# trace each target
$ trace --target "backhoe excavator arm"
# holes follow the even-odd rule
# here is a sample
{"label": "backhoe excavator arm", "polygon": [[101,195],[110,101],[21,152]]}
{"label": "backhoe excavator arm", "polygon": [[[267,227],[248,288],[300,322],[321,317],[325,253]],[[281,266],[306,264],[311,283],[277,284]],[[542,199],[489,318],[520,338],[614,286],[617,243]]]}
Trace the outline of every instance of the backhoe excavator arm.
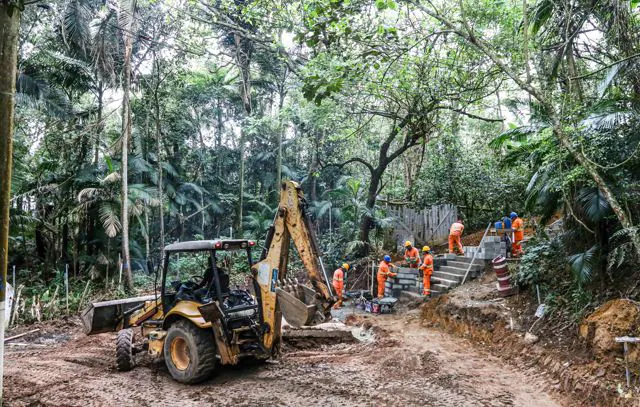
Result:
{"label": "backhoe excavator arm", "polygon": [[[306,213],[306,205],[302,190],[294,181],[284,181],[282,185],[278,210],[273,224],[268,233],[262,259],[251,268],[258,286],[256,290],[261,303],[261,310],[264,330],[263,345],[270,350],[279,341],[282,315],[292,326],[311,325],[326,321],[331,318],[331,306],[336,302],[320,257],[322,254]],[[289,277],[287,271],[290,244],[292,240],[304,265],[309,285],[298,284],[297,279]]]}

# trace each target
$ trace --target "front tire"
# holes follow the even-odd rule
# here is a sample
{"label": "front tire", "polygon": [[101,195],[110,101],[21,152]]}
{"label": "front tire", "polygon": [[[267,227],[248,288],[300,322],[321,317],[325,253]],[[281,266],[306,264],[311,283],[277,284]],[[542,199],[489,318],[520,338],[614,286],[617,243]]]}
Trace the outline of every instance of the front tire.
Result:
{"label": "front tire", "polygon": [[164,356],[166,365],[172,377],[178,382],[190,384],[201,382],[211,376],[216,367],[216,350],[213,333],[209,330],[199,328],[187,320],[182,320],[175,323],[169,328],[164,344]]}
{"label": "front tire", "polygon": [[123,329],[118,332],[116,342],[116,366],[119,371],[130,371],[135,367],[134,352],[134,333],[132,329]]}

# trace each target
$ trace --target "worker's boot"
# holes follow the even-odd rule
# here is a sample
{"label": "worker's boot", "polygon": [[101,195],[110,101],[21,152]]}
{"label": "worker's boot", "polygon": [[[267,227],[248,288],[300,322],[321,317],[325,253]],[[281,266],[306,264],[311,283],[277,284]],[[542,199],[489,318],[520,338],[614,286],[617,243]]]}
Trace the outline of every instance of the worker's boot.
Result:
{"label": "worker's boot", "polygon": [[342,303],[343,303],[342,299],[340,299],[333,305],[333,309],[338,309],[342,308]]}

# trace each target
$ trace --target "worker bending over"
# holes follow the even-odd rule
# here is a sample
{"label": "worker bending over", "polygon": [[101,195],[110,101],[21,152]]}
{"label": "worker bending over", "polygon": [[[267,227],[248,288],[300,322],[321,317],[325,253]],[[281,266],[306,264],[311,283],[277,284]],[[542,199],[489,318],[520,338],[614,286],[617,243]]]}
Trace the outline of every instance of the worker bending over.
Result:
{"label": "worker bending over", "polygon": [[343,301],[343,296],[344,284],[346,273],[350,267],[348,263],[343,263],[342,266],[334,271],[332,283],[335,291],[338,298],[338,301],[334,304],[333,308],[338,309],[342,307]]}
{"label": "worker bending over", "polygon": [[450,226],[449,242],[449,253],[455,253],[459,255],[464,255],[464,250],[461,241],[461,236],[464,229],[463,220],[459,219]]}
{"label": "worker bending over", "polygon": [[523,253],[522,247],[520,242],[524,239],[524,222],[514,211],[510,215],[512,222],[513,235],[512,250],[512,256],[517,257],[521,256]]}
{"label": "worker bending over", "polygon": [[393,273],[390,268],[396,268],[398,267],[391,263],[391,257],[385,254],[383,261],[379,264],[379,268],[377,274],[378,298],[384,298],[385,284],[388,277],[393,277],[397,276],[397,273]]}
{"label": "worker bending over", "polygon": [[430,296],[431,292],[430,287],[431,280],[431,276],[433,272],[433,257],[430,252],[431,251],[429,246],[424,246],[422,249],[423,257],[422,262],[418,268],[423,271],[423,295]]}
{"label": "worker bending over", "polygon": [[404,260],[410,268],[417,268],[420,262],[420,254],[417,248],[412,246],[412,242],[406,240],[405,245]]}

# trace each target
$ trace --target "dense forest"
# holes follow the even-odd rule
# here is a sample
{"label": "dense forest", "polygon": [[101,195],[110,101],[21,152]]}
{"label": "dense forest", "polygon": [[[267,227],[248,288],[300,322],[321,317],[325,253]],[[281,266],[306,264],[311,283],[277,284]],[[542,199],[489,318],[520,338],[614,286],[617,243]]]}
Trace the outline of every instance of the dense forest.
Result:
{"label": "dense forest", "polygon": [[[300,182],[330,266],[381,253],[390,223],[386,210],[389,204],[421,208],[442,203],[457,204],[470,232],[514,210],[525,216],[535,234],[528,245],[517,280],[522,284],[537,282],[551,301],[578,314],[613,287],[625,295],[637,295],[635,262],[640,258],[640,69],[640,25],[637,1],[604,0],[440,1],[402,0],[197,0],[185,2],[174,0],[3,0],[0,7],[1,50],[17,49],[15,112],[9,224],[9,271],[15,264],[26,298],[55,291],[67,266],[76,298],[107,288],[123,263],[122,287],[131,292],[147,274],[147,258],[157,264],[164,245],[175,241],[243,236],[262,241],[275,213],[281,179]],[[10,114],[7,90],[2,88],[2,121]],[[549,235],[544,227],[559,219],[561,233]],[[2,126],[3,152],[7,152],[8,126]],[[10,30],[19,23],[19,34],[12,45]]]}

